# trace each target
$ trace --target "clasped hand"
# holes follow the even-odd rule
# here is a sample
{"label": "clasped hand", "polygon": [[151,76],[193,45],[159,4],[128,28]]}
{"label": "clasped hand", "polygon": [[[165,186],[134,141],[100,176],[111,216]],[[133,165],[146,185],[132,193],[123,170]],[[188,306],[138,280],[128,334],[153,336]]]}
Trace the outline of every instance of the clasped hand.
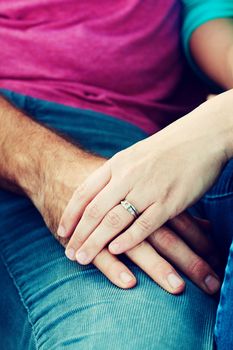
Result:
{"label": "clasped hand", "polygon": [[[154,135],[120,152],[114,156],[87,178],[85,182],[76,189],[64,212],[59,225],[58,234],[64,237],[71,237],[66,249],[66,253],[69,258],[77,261],[81,264],[89,264],[106,245],[112,254],[130,253],[133,247],[147,244],[150,250],[148,241],[157,248],[158,252],[173,262],[202,288],[209,293],[215,292],[219,285],[219,281],[210,266],[194,253],[190,249],[185,242],[188,233],[174,225],[182,215],[186,215],[189,224],[185,229],[189,228],[193,231],[190,244],[200,236],[200,230],[186,214],[180,214],[198,200],[210,187],[216,179],[224,163],[220,144],[214,140],[213,130],[209,130],[200,123],[205,111],[201,106],[199,110],[181,119]],[[171,274],[171,265],[158,254],[156,268],[158,274],[155,280],[165,289],[172,292],[171,285],[176,285],[179,291],[183,289],[181,277],[176,273]],[[120,203],[124,198],[133,205],[140,214],[136,220]],[[200,239],[200,245],[196,244],[196,251],[201,252],[203,244]],[[169,222],[170,228],[162,225]],[[171,230],[173,222],[175,230]],[[208,246],[205,239],[204,245]]]}

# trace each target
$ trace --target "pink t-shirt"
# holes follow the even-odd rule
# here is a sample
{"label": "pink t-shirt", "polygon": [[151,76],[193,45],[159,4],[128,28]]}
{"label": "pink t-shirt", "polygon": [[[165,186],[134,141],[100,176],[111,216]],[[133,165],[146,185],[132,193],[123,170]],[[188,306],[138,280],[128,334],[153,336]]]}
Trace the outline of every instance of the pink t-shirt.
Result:
{"label": "pink t-shirt", "polygon": [[203,91],[184,63],[179,37],[181,8],[180,2],[175,0],[40,0],[0,0],[0,87],[35,97],[76,107],[98,111],[129,121],[151,133],[156,131],[175,119],[183,115],[202,101]]}

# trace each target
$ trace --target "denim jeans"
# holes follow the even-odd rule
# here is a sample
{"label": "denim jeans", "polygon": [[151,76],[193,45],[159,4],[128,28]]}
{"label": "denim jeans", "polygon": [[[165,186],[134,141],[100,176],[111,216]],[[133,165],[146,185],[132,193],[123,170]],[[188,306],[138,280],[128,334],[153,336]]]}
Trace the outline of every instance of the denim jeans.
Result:
{"label": "denim jeans", "polygon": [[227,350],[233,349],[233,333],[232,329],[233,313],[233,281],[232,277],[233,273],[233,245],[232,241],[233,235],[233,159],[227,163],[220,176],[214,185],[205,195],[196,206],[202,216],[210,221],[212,225],[212,235],[221,255],[223,261],[226,261],[225,275],[221,290],[220,300],[217,311],[217,315],[215,329],[215,339],[218,350]]}
{"label": "denim jeans", "polygon": [[[62,349],[73,350],[136,350],[154,349],[159,350],[211,350],[213,346],[213,335],[218,299],[207,295],[185,277],[187,285],[185,292],[178,296],[171,295],[163,290],[139,268],[125,257],[121,258],[137,277],[138,283],[136,287],[130,290],[124,290],[115,286],[92,265],[82,266],[68,260],[64,254],[64,250],[47,229],[42,218],[29,199],[1,190],[0,195],[0,221],[1,225],[0,238],[0,280],[1,286],[0,309],[0,341],[2,350],[58,350]],[[120,150],[146,137],[145,133],[131,124],[97,113],[72,108],[4,91],[5,96],[14,104],[40,122],[68,135],[88,149],[106,157],[110,157]],[[37,152],[43,152],[43,144]]]}

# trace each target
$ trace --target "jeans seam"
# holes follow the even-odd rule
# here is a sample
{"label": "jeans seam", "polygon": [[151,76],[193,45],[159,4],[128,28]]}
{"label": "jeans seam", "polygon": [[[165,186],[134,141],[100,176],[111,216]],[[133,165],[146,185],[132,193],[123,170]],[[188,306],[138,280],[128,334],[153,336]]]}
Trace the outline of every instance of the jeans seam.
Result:
{"label": "jeans seam", "polygon": [[[218,307],[217,311],[215,329],[215,334],[218,341],[221,341],[222,337],[222,335],[221,328],[219,333],[219,327],[220,329],[223,315],[223,309],[225,305],[226,301],[226,287],[231,276],[228,270],[228,266],[229,262],[228,260],[225,272],[225,277],[222,285],[221,292],[221,296]],[[230,251],[229,256],[230,258],[232,255]]]}
{"label": "jeans seam", "polygon": [[31,326],[34,342],[36,350],[39,350],[38,339],[37,341],[36,333],[34,327],[34,325],[31,318],[30,311],[24,300],[23,296],[20,290],[20,288],[16,281],[16,280],[7,263],[3,255],[1,253],[1,257],[4,264],[9,275],[12,280],[15,287],[17,291],[23,306],[25,309],[27,313],[28,319],[28,321]]}
{"label": "jeans seam", "polygon": [[204,202],[210,201],[221,198],[225,198],[229,197],[233,195],[233,192],[228,192],[228,193],[216,195],[205,195],[203,199]]}
{"label": "jeans seam", "polygon": [[222,337],[221,336],[221,330],[219,333],[219,327],[221,327],[222,317],[223,311],[222,313],[222,308],[225,303],[225,296],[222,290],[221,293],[221,299],[218,306],[216,317],[216,322],[214,331],[215,335],[215,338],[218,343],[220,341]]}

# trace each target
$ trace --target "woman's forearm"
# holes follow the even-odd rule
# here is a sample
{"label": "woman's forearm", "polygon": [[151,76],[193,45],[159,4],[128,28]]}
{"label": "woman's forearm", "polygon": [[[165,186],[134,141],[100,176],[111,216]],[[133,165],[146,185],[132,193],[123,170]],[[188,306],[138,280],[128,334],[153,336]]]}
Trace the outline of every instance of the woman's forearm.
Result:
{"label": "woman's forearm", "polygon": [[[162,132],[166,131],[168,138],[177,138],[181,129],[188,131],[190,142],[196,139],[203,143],[203,153],[209,152],[209,157],[217,158],[223,165],[233,157],[233,89],[231,89],[210,99],[201,105],[190,113],[167,127]],[[187,139],[187,134],[183,136]]]}

